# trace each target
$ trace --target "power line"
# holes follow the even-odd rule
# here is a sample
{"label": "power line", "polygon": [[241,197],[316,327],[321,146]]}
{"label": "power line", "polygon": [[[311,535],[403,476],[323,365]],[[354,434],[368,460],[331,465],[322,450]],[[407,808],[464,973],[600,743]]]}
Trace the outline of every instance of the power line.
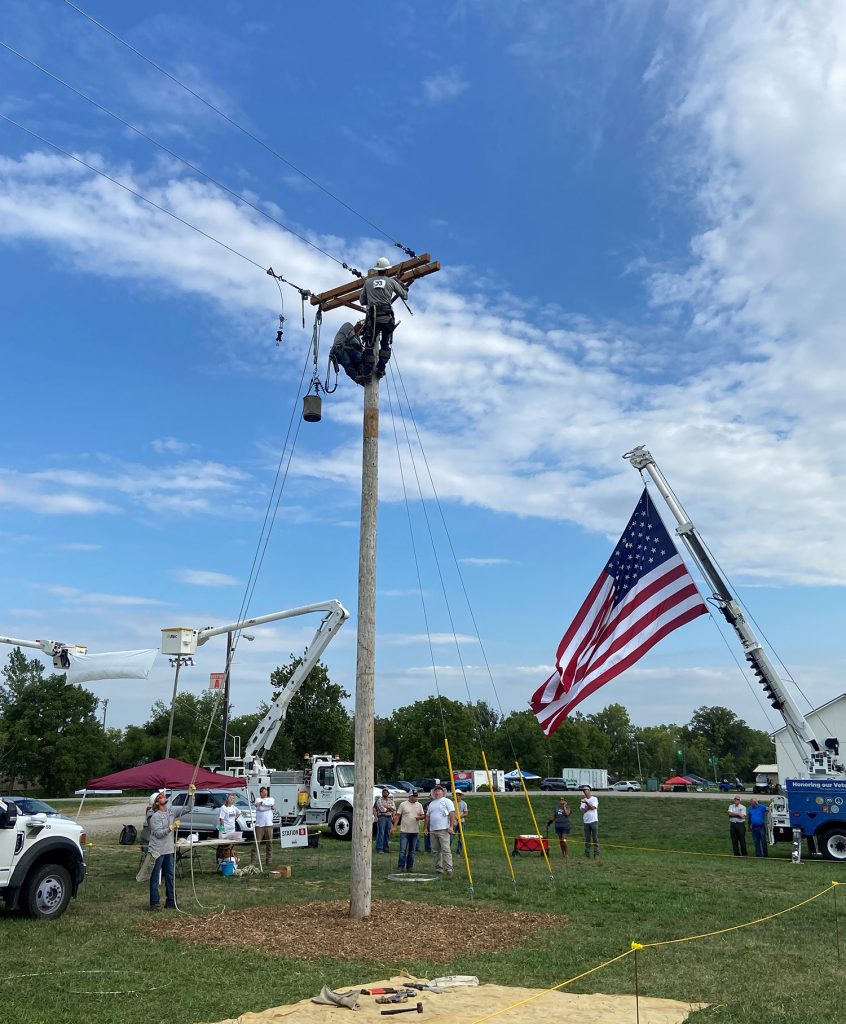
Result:
{"label": "power line", "polygon": [[133,52],[134,54],[213,111],[233,127],[254,141],[278,160],[299,174],[317,188],[382,235],[412,258],[417,254],[398,241],[394,240],[393,236],[358,211],[295,164],[262,139],[236,121],[213,103],[143,53],[125,39],[69,0],[64,0],[65,4],[109,36]]}
{"label": "power line", "polygon": [[361,277],[360,272],[348,265],[265,211],[240,194],[224,184],[187,159],[143,131],[120,115],[101,104],[93,98],[0,39],[0,46],[112,118],[213,184],[318,252],[332,260],[344,269],[348,269],[356,276]]}
{"label": "power line", "polygon": [[[18,128],[48,147],[76,162],[93,172],[111,182],[149,205],[249,263],[263,272],[268,273],[267,269],[250,257],[188,221],[139,192],[74,154],[57,145],[36,132],[4,114],[0,112],[0,118]],[[308,294],[307,290],[299,288],[283,278],[278,278],[300,292]]]}

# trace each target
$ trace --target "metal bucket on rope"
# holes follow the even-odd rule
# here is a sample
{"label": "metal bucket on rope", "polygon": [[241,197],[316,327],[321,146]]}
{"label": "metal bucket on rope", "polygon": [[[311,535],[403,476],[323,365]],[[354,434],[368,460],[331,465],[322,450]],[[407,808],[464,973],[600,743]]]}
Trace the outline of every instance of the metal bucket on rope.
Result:
{"label": "metal bucket on rope", "polygon": [[303,397],[303,419],[307,422],[319,422],[322,417],[322,400],[318,393],[312,394],[310,393]]}
{"label": "metal bucket on rope", "polygon": [[317,372],[320,332],[320,328],[322,321],[322,312],[318,309],[315,318],[311,343],[311,348],[313,356],[313,371],[309,391],[303,399],[303,419],[307,422],[319,422],[322,417],[322,400],[319,393],[322,387]]}

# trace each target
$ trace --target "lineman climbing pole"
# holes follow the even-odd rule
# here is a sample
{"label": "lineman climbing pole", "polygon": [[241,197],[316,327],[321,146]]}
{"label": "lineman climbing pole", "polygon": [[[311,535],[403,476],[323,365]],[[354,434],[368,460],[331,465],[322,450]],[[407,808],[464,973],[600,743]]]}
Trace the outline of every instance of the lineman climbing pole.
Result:
{"label": "lineman climbing pole", "polygon": [[[374,373],[364,388],[362,487],[360,533],[355,714],[355,772],[350,891],[350,916],[355,919],[369,918],[371,912],[372,824],[370,812],[374,784],[375,648],[375,603],[378,482],[379,382]],[[312,295],[309,301],[323,312],[344,306],[365,313],[359,301],[364,281],[356,280],[323,293]],[[381,276],[392,277],[404,284],[438,271],[440,263],[423,254],[380,271]]]}

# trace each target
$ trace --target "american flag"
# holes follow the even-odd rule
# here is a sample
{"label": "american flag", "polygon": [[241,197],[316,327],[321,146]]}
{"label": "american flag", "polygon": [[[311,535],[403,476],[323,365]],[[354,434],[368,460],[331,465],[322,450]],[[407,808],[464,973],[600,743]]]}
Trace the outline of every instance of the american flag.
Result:
{"label": "american flag", "polygon": [[529,704],[548,738],[574,708],[596,690],[635,663],[656,643],[678,627],[707,612],[707,608],[645,488],[636,508],[613,553],[559,644],[555,671],[532,696]]}

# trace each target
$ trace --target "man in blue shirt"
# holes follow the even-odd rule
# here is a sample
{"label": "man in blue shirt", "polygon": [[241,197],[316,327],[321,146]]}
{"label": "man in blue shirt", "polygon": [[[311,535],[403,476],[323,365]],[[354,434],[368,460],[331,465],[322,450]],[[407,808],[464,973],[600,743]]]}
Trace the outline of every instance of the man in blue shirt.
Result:
{"label": "man in blue shirt", "polygon": [[748,811],[748,820],[753,839],[756,857],[768,857],[768,845],[766,831],[767,806],[752,797]]}

